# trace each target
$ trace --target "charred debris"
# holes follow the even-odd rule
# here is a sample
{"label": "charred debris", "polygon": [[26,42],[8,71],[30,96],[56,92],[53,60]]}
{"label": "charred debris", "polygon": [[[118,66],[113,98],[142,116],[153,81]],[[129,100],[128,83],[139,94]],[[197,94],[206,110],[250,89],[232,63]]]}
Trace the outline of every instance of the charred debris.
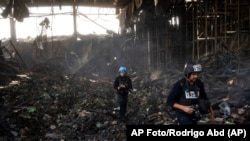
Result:
{"label": "charred debris", "polygon": [[[211,120],[210,115],[205,115],[200,124],[248,124],[250,117],[250,76],[249,17],[249,1],[244,0],[202,1],[161,0],[157,1],[136,0],[116,1],[111,1],[103,1],[100,5],[110,4],[119,9],[117,14],[120,21],[121,33],[117,34],[109,31],[107,35],[81,35],[75,32],[73,36],[48,37],[42,34],[31,40],[16,40],[14,35],[10,40],[1,40],[0,65],[0,139],[7,140],[115,140],[126,139],[126,124],[150,124],[161,125],[176,124],[175,117],[172,111],[166,104],[167,96],[174,82],[183,77],[183,67],[186,60],[197,60],[202,64],[203,70],[201,76],[207,93],[212,102],[215,118]],[[126,65],[133,82],[134,88],[129,97],[128,110],[129,119],[126,123],[120,122],[117,118],[115,91],[112,86],[119,65]],[[45,19],[41,26],[45,26],[49,22]],[[93,0],[86,3],[93,5]],[[33,5],[27,1],[28,7]],[[46,4],[45,1],[38,4]],[[59,6],[63,6],[60,0]]]}

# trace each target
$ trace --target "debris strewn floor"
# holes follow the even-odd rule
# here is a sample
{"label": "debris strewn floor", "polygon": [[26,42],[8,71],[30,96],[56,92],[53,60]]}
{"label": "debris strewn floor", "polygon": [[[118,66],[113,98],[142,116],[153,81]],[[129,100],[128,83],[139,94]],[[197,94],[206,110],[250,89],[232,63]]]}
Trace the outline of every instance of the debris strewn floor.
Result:
{"label": "debris strewn floor", "polygon": [[[1,85],[0,89],[1,93],[1,110],[0,114],[1,134],[1,138],[5,139],[26,140],[122,140],[126,140],[126,124],[150,124],[161,125],[176,124],[174,115],[170,108],[166,105],[167,95],[173,83],[183,76],[180,69],[166,71],[142,72],[133,70],[129,73],[133,81],[134,89],[129,95],[128,111],[127,115],[129,119],[125,122],[121,122],[117,117],[117,110],[114,110],[117,106],[115,94],[113,87],[113,80],[116,74],[113,74],[105,78],[98,75],[92,71],[88,75],[79,73],[73,74],[68,74],[57,64],[46,63],[37,66],[27,71],[21,73],[13,74],[16,77],[11,77]],[[227,85],[233,83],[224,79],[214,77],[207,75],[204,81],[208,94],[212,101],[215,113],[215,122],[219,124],[240,124],[249,123],[250,110],[249,89],[246,85],[248,81],[241,76],[233,77],[234,85]],[[222,101],[227,102],[230,106],[230,115],[224,115],[220,111],[219,105]]]}

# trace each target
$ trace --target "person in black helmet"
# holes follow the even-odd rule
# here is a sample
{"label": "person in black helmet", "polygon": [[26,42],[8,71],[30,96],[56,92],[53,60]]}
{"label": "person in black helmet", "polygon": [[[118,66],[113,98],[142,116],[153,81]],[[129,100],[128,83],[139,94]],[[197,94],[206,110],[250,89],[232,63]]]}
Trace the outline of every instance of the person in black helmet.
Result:
{"label": "person in black helmet", "polygon": [[119,114],[120,118],[122,121],[126,121],[127,119],[127,117],[125,115],[127,110],[128,94],[132,89],[132,82],[130,78],[127,74],[127,70],[126,67],[120,67],[118,71],[119,75],[119,76],[116,77],[114,83],[114,88],[117,92],[117,98],[119,105]]}
{"label": "person in black helmet", "polygon": [[[184,73],[185,77],[177,81],[173,86],[168,96],[167,100],[167,104],[171,106],[175,111],[178,123],[181,125],[185,124],[192,125],[196,125],[198,120],[199,120],[201,113],[204,114],[208,113],[209,107],[206,105],[209,105],[209,100],[205,91],[203,83],[199,78],[199,74],[201,73],[202,69],[201,65],[195,62],[189,62],[185,64],[184,69]],[[202,103],[204,104],[199,104]]]}

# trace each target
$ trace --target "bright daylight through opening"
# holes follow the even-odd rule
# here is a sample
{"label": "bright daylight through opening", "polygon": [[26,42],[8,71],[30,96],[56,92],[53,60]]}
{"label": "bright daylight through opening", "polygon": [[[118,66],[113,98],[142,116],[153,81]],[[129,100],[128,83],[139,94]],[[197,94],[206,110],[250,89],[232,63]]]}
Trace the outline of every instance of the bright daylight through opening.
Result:
{"label": "bright daylight through opening", "polygon": [[[47,36],[54,36],[73,35],[74,30],[73,15],[73,8],[69,6],[65,6],[60,9],[59,7],[33,7],[29,8],[30,13],[30,17],[25,19],[21,22],[16,21],[16,35],[18,39],[23,38],[34,38],[41,33],[42,27],[40,24],[47,17],[49,21],[49,25],[46,31]],[[79,6],[77,9],[77,20],[76,18],[77,26],[77,32],[82,35],[93,34],[107,34],[107,30],[117,33],[119,28],[119,21],[116,14],[115,8],[109,8],[87,7]],[[1,17],[0,20],[0,25],[2,25],[0,28],[0,39],[6,39],[10,38],[10,22],[9,18],[5,18]],[[0,9],[0,13],[2,13],[3,9]]]}

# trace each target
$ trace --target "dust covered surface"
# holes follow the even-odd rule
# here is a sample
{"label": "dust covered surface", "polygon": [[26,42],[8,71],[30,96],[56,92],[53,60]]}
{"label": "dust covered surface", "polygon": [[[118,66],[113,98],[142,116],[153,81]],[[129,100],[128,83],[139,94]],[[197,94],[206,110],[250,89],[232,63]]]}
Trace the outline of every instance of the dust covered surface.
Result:
{"label": "dust covered surface", "polygon": [[[17,71],[12,71],[11,73],[1,72],[3,77],[0,89],[1,93],[0,123],[1,127],[0,137],[4,140],[12,139],[13,140],[126,140],[126,124],[150,124],[161,125],[176,124],[174,113],[166,104],[167,96],[173,84],[179,79],[183,77],[182,71],[182,67],[174,66],[164,71],[160,70],[149,72],[142,69],[129,69],[129,74],[133,82],[133,91],[129,94],[128,111],[127,113],[128,121],[122,123],[117,117],[117,112],[113,109],[118,106],[116,102],[115,91],[113,88],[113,82],[117,72],[105,74],[105,77],[98,73],[98,68],[83,72],[84,68],[80,68],[75,74],[67,73],[66,68],[58,62],[49,62],[37,65],[30,69],[21,72]],[[216,121],[219,124],[240,124],[249,123],[249,119],[250,111],[249,104],[250,99],[249,94],[249,79],[243,76],[248,76],[249,72],[245,72],[240,75],[229,75],[206,73],[205,71],[201,78],[204,82],[209,97],[214,106]],[[229,116],[225,117],[218,107],[218,104],[225,100],[230,106],[231,110]]]}

